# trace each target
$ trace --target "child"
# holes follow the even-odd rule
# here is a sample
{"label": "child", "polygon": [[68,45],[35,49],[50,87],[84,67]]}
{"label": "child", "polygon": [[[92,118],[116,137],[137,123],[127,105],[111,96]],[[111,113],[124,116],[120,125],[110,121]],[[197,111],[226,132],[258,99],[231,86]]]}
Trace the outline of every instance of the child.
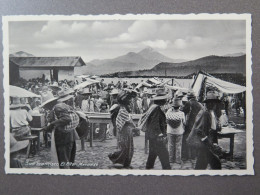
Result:
{"label": "child", "polygon": [[180,99],[176,98],[175,98],[172,103],[172,108],[169,109],[166,114],[167,129],[168,145],[169,155],[169,159],[170,163],[174,163],[175,162],[179,164],[182,164],[181,157],[182,139],[184,131],[185,117],[184,113],[179,109],[182,104]]}

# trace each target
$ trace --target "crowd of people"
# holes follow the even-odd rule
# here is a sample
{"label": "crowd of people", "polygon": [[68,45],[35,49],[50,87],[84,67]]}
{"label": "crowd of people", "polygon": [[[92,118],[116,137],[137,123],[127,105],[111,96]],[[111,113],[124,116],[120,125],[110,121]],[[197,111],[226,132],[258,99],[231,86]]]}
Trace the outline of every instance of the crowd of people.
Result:
{"label": "crowd of people", "polygon": [[[29,123],[32,119],[33,113],[43,113],[46,117],[46,123],[45,132],[51,132],[54,136],[55,154],[57,160],[59,164],[59,168],[76,168],[71,165],[73,165],[76,153],[76,146],[75,141],[81,137],[82,143],[87,138],[89,125],[86,113],[110,113],[113,127],[113,133],[117,138],[118,150],[108,155],[113,164],[122,164],[124,168],[131,168],[131,163],[134,152],[134,145],[133,138],[134,132],[141,131],[145,132],[145,139],[149,141],[149,153],[146,165],[146,169],[153,169],[157,155],[162,165],[162,169],[171,169],[171,163],[182,164],[184,160],[189,160],[196,159],[196,164],[195,169],[206,169],[208,164],[214,169],[221,169],[220,157],[225,156],[225,152],[217,145],[217,132],[221,130],[221,126],[225,125],[228,121],[228,116],[231,102],[228,100],[228,96],[224,93],[222,99],[217,91],[209,90],[203,102],[198,102],[193,91],[186,92],[166,89],[161,86],[152,90],[148,89],[140,90],[136,88],[137,84],[130,84],[126,81],[115,84],[113,82],[106,84],[102,78],[100,83],[76,90],[72,90],[77,82],[73,83],[65,80],[58,82],[41,82],[37,80],[31,80],[29,84],[22,86],[32,92],[41,96],[41,98],[11,98],[10,113],[10,124],[12,140],[19,141],[23,141],[22,137],[30,135],[30,130]],[[96,124],[95,128],[102,134],[106,134],[109,127],[107,124]],[[132,114],[140,114],[140,119],[137,126],[132,119]]]}

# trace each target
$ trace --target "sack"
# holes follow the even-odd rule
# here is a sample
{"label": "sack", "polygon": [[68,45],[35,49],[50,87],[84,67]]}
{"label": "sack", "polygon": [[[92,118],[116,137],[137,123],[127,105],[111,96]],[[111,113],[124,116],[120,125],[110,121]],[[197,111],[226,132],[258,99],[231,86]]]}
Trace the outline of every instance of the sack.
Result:
{"label": "sack", "polygon": [[175,129],[179,127],[181,124],[181,119],[171,120],[167,120],[169,119],[166,120],[169,125],[173,128]]}

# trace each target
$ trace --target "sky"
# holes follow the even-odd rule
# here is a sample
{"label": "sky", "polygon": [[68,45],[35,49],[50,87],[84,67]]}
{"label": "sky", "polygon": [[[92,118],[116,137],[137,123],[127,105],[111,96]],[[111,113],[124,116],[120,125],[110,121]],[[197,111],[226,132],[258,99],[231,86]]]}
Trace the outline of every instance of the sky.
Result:
{"label": "sky", "polygon": [[32,54],[35,56],[81,56],[84,61],[88,62],[95,59],[111,59],[125,54],[129,52],[138,52],[147,47],[150,47],[168,57],[175,59],[187,59],[191,60],[210,55],[223,55],[237,53],[245,53],[246,49],[246,32],[245,21],[235,20],[140,20],[98,20],[78,21],[74,20],[68,21],[62,21],[52,20],[50,21],[15,21],[9,22],[9,50],[10,54],[19,51],[24,51]]}

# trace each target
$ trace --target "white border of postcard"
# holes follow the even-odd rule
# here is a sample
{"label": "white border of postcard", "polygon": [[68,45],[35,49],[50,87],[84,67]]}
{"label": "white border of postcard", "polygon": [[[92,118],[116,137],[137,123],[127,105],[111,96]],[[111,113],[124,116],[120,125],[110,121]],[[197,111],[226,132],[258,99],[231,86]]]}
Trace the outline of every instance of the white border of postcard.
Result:
{"label": "white border of postcard", "polygon": [[[123,15],[115,14],[117,15],[96,15],[98,16],[91,15],[87,16],[75,15],[70,16],[56,15],[41,15],[37,16],[35,15],[21,16],[3,16],[2,20],[3,24],[2,28],[3,30],[3,55],[4,63],[3,61],[4,69],[4,81],[5,115],[5,161],[6,159],[5,170],[7,174],[43,174],[66,175],[125,175],[154,175],[158,176],[165,175],[183,175],[181,176],[195,175],[254,175],[253,139],[253,106],[252,89],[253,89],[251,80],[252,72],[251,50],[252,46],[251,37],[251,14],[189,14],[185,15],[177,14],[169,15],[171,14],[161,14],[159,15],[153,14],[135,15],[131,14]],[[8,139],[10,135],[9,128],[9,53],[8,21],[42,21],[44,20],[245,20],[246,22],[246,88],[246,105],[247,103],[246,110],[247,114],[246,123],[246,170],[133,170],[119,169],[121,170],[113,169],[73,169],[69,170],[61,169],[49,169],[9,168],[9,152],[10,140]]]}

